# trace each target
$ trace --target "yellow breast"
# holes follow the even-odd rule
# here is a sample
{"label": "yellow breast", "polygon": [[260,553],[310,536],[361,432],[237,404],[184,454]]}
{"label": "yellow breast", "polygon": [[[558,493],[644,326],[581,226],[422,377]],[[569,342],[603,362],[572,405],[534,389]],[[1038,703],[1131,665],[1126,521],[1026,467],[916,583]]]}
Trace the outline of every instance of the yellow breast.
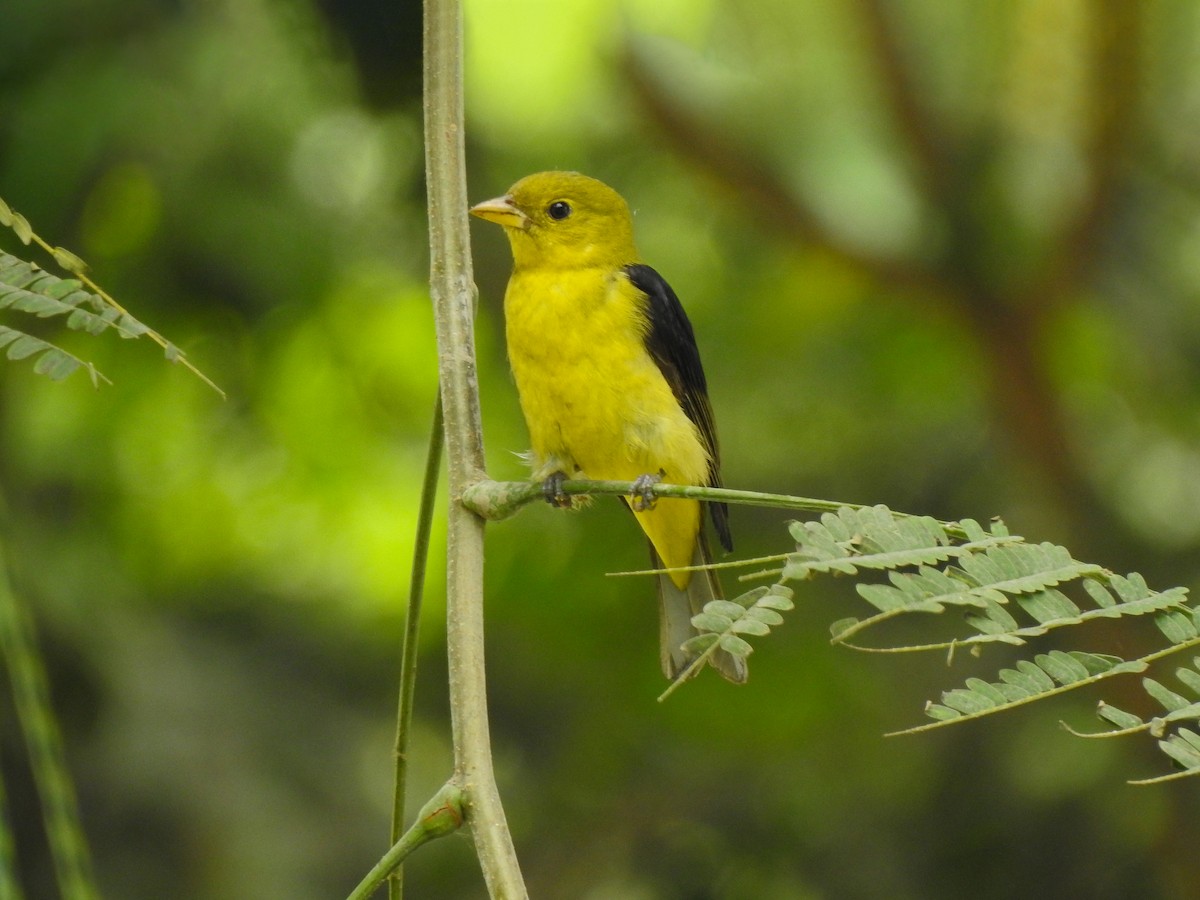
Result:
{"label": "yellow breast", "polygon": [[[687,417],[644,344],[646,321],[641,295],[622,273],[593,268],[549,271],[535,268],[514,271],[505,298],[508,353],[531,437],[535,478],[542,479],[557,471],[595,479],[632,480],[640,475],[662,473],[666,482],[688,484],[705,484],[709,457],[696,427]],[[699,504],[694,501],[661,501],[654,510],[637,516],[667,566],[690,565],[699,523]]]}

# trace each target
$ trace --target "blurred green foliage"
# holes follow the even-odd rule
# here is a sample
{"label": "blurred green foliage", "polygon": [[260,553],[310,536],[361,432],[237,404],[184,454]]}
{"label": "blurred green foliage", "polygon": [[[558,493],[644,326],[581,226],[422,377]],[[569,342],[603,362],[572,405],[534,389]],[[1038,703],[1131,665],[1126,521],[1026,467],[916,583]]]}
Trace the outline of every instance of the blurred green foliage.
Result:
{"label": "blurred green foliage", "polygon": [[[81,375],[55,385],[18,363],[0,365],[0,538],[15,583],[36,611],[102,889],[108,897],[331,897],[344,895],[385,849],[401,608],[436,376],[427,294],[419,96],[419,4],[290,0],[8,0],[0,33],[0,193],[48,238],[81,254],[110,293],[174,341],[230,394],[226,403],[151,347],[66,333],[60,342],[114,379],[98,392]],[[640,249],[686,302],[705,360],[729,486],[867,502],[948,518],[1001,514],[1015,530],[1164,586],[1194,583],[1200,531],[1200,142],[1200,10],[1187,0],[990,0],[952,5],[934,0],[622,0],[468,0],[466,58],[471,195],[482,200],[539,168],[579,168],[616,186],[635,206]],[[746,689],[704,677],[661,705],[652,586],[603,574],[645,565],[643,543],[617,503],[600,501],[580,515],[538,507],[488,529],[490,697],[502,790],[530,889],[539,898],[1186,897],[1200,881],[1195,784],[1136,790],[1123,781],[1162,768],[1151,748],[1078,742],[1055,725],[1091,721],[1086,697],[921,737],[883,740],[881,733],[917,722],[926,697],[1005,661],[868,658],[828,647],[827,623],[857,609],[851,591],[815,585],[754,655]],[[491,475],[521,479],[525,436],[504,357],[500,304],[509,258],[501,237],[477,231],[480,384]],[[418,694],[412,810],[442,784],[450,763],[436,564]],[[0,706],[0,757],[27,894],[52,897],[52,873],[8,700]],[[469,841],[457,837],[422,850],[406,868],[412,897],[480,897],[483,891]],[[733,519],[739,556],[787,549],[783,516],[738,508]],[[1133,685],[1121,707],[1146,712]]]}

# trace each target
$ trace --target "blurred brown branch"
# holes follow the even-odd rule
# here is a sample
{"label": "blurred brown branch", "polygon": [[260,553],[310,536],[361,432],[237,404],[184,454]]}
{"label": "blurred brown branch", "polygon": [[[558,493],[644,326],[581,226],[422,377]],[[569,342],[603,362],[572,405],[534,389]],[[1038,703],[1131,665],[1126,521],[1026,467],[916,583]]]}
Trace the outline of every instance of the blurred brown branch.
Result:
{"label": "blurred brown branch", "polygon": [[1059,296],[1087,276],[1120,190],[1122,170],[1137,121],[1141,83],[1141,46],[1145,9],[1142,4],[1111,0],[1103,0],[1092,7],[1089,56],[1090,120],[1084,151],[1088,170],[1088,192],[1061,236],[1057,247],[1030,293],[1036,296]]}
{"label": "blurred brown branch", "polygon": [[947,136],[941,131],[922,98],[896,27],[889,16],[885,0],[858,0],[859,9],[878,74],[878,80],[882,93],[892,109],[895,126],[910,147],[918,178],[930,203],[944,203],[952,190],[947,178],[953,155]]}
{"label": "blurred brown branch", "polygon": [[977,195],[985,187],[960,158],[921,92],[919,79],[890,5],[882,0],[858,0],[867,48],[895,128],[908,147],[923,202],[943,221],[949,239],[934,260],[878,256],[835,235],[753,148],[735,143],[718,122],[695,115],[660,83],[632,44],[626,47],[622,68],[636,102],[674,150],[711,178],[723,191],[753,212],[753,221],[768,222],[772,235],[824,250],[889,289],[888,294],[913,304],[925,315],[934,310],[957,321],[978,346],[987,364],[993,413],[1001,432],[1008,435],[1061,509],[1077,522],[1102,509],[1079,461],[1049,369],[1051,315],[1087,276],[1120,192],[1124,153],[1137,111],[1141,6],[1113,0],[1092,7],[1087,64],[1090,106],[1085,151],[1087,169],[1086,192],[1069,223],[1049,247],[1041,265],[999,282],[983,263],[990,244]]}
{"label": "blurred brown branch", "polygon": [[658,127],[673,150],[691,162],[741,205],[753,210],[755,219],[770,223],[771,231],[784,238],[817,247],[852,267],[871,274],[881,282],[916,289],[925,294],[939,292],[941,285],[935,274],[908,260],[879,256],[848,243],[828,231],[802,198],[796,197],[765,161],[746,145],[739,145],[714,123],[702,121],[683,108],[676,97],[665,91],[633,47],[627,47],[622,59],[623,74],[644,114]]}

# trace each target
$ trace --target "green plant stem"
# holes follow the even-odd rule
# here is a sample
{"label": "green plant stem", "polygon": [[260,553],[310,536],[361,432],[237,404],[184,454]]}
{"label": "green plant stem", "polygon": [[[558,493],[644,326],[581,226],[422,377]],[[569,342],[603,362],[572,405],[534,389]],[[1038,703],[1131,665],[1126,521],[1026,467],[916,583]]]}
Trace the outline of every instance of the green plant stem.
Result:
{"label": "green plant stem", "polygon": [[15,855],[9,817],[7,811],[7,802],[3,782],[0,780],[0,900],[22,900],[22,892],[16,877],[15,862]]}
{"label": "green plant stem", "polygon": [[[439,390],[437,401],[433,403],[433,423],[430,429],[430,443],[425,458],[425,478],[421,483],[421,503],[416,520],[416,537],[413,547],[413,569],[408,586],[408,609],[404,622],[404,641],[400,656],[400,701],[396,710],[395,785],[391,805],[391,842],[395,845],[404,829],[404,800],[408,792],[408,740],[413,724],[413,699],[416,689],[416,654],[421,631],[421,603],[425,598],[425,573],[430,555],[430,536],[433,531],[433,510],[438,494],[438,474],[442,468],[443,429],[442,418],[442,395]],[[391,900],[402,900],[404,893],[404,869],[398,864],[388,883],[388,895]]]}
{"label": "green plant stem", "polygon": [[89,850],[80,821],[75,791],[67,765],[60,732],[52,710],[46,674],[37,647],[33,623],[19,596],[12,589],[0,554],[0,653],[7,662],[16,711],[25,737],[30,763],[41,801],[42,815],[55,868],[60,895],[68,900],[96,900],[99,896],[93,877]]}
{"label": "green plant stem", "polygon": [[[391,839],[394,845],[399,841],[403,831],[407,785],[407,767],[416,677],[420,620],[433,519],[444,443],[442,403],[439,391],[435,404],[423,481],[414,547],[405,630],[402,648],[396,733],[394,751],[395,768]],[[389,897],[393,900],[401,900],[403,893],[403,867],[397,864],[389,881]]]}
{"label": "green plant stem", "polygon": [[[711,487],[656,483],[646,489],[656,497],[695,499],[770,508],[791,509],[818,513],[835,512],[842,508],[863,509],[873,505],[779,494]],[[480,516],[490,521],[496,521],[512,516],[528,503],[544,500],[543,486],[537,482],[503,482],[482,478],[466,487],[462,497],[463,504]],[[627,496],[634,492],[634,482],[573,479],[562,481],[561,492],[570,495],[598,494]],[[965,532],[954,522],[938,521],[949,534],[965,537]],[[909,517],[915,514],[891,511],[894,516]]]}
{"label": "green plant stem", "polygon": [[[794,509],[818,512],[835,512],[842,507],[863,508],[864,504],[858,504],[777,494],[719,488],[658,483],[647,488],[656,497],[666,497],[720,501],[765,507]],[[513,515],[528,503],[544,500],[542,484],[535,482],[500,482],[485,479],[471,484],[463,494],[463,503],[470,509],[488,520],[500,520]],[[572,479],[562,482],[562,492],[569,495],[599,494],[630,495],[635,487],[632,482]]]}
{"label": "green plant stem", "polygon": [[474,345],[474,289],[468,236],[462,84],[462,12],[459,0],[426,0],[424,10],[424,97],[426,166],[431,262],[430,284],[439,352],[439,374],[444,411],[449,493],[447,523],[447,653],[456,781],[466,794],[466,814],[490,897],[518,900],[527,894],[495,780],[487,715],[483,601],[484,520],[461,504],[463,489],[485,476]]}
{"label": "green plant stem", "polygon": [[415,823],[392,846],[348,896],[347,900],[367,900],[389,875],[398,870],[405,858],[418,847],[429,841],[452,833],[462,826],[464,815],[462,790],[452,782],[443,786],[418,814]]}
{"label": "green plant stem", "polygon": [[903,736],[920,733],[973,720],[1064,693],[1118,676],[1145,671],[1153,662],[1179,652],[1200,646],[1200,637],[1198,637],[1117,665],[1103,672],[1029,696],[1001,703],[991,707],[948,719],[942,719],[905,729],[886,733],[885,737]]}

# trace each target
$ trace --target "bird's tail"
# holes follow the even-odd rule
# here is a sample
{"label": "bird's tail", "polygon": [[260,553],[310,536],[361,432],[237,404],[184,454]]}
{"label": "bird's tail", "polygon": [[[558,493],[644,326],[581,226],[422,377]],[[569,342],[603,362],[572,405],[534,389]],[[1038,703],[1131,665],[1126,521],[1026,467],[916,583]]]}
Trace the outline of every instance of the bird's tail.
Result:
{"label": "bird's tail", "polygon": [[[660,606],[660,646],[662,669],[667,678],[675,681],[695,657],[680,649],[683,643],[698,633],[691,623],[692,616],[702,611],[703,605],[712,600],[723,598],[723,593],[716,572],[712,570],[699,570],[693,572],[686,589],[680,589],[667,574],[658,575],[658,590]],[[740,684],[746,682],[748,675],[746,661],[719,649],[710,658],[710,663],[729,681]],[[702,532],[698,537],[692,561],[693,567],[711,563],[711,556],[705,536]],[[650,549],[652,565],[657,568],[662,564],[652,544]]]}

